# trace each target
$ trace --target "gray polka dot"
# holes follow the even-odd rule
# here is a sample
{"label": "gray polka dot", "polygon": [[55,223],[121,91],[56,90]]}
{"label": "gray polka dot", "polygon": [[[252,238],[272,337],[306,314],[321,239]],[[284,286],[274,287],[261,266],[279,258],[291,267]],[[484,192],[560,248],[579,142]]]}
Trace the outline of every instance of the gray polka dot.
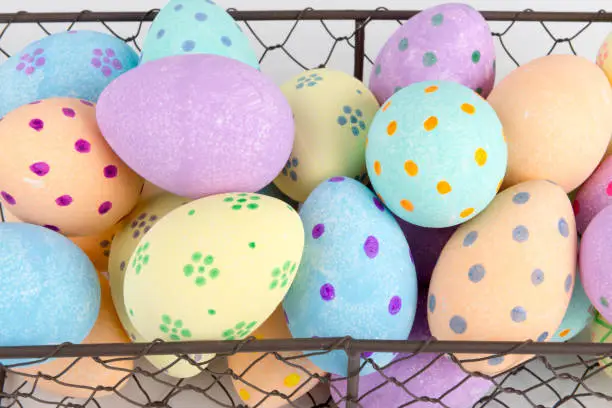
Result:
{"label": "gray polka dot", "polygon": [[541,269],[537,268],[539,269],[534,269],[531,275],[531,278],[532,284],[536,286],[541,284],[544,280],[544,273]]}
{"label": "gray polka dot", "polygon": [[481,281],[484,277],[486,272],[484,267],[480,264],[476,264],[476,265],[471,266],[468,272],[468,276],[470,281],[474,283],[477,283]]}
{"label": "gray polka dot", "polygon": [[527,203],[530,198],[530,194],[527,192],[519,192],[513,196],[513,203],[521,205]]}
{"label": "gray polka dot", "polygon": [[520,226],[515,227],[512,232],[512,238],[517,242],[521,243],[527,241],[529,237],[529,233],[528,228],[522,225],[518,225]]}
{"label": "gray polka dot", "polygon": [[452,331],[457,334],[462,334],[466,331],[467,327],[467,323],[465,319],[463,317],[459,316],[453,316],[450,321],[449,325]]}
{"label": "gray polka dot", "polygon": [[502,356],[499,356],[491,358],[488,360],[488,364],[492,366],[496,366],[502,364],[504,361],[504,357]]}
{"label": "gray polka dot", "polygon": [[566,279],[564,285],[566,293],[569,293],[572,285],[573,279],[571,274],[566,277]]}
{"label": "gray polka dot", "polygon": [[188,52],[192,51],[195,47],[195,42],[191,40],[187,40],[183,42],[181,48],[182,46],[183,51]]}
{"label": "gray polka dot", "polygon": [[465,237],[463,241],[463,245],[464,247],[468,247],[472,246],[477,239],[478,237],[478,232],[476,231],[470,231]]}
{"label": "gray polka dot", "polygon": [[511,310],[511,319],[515,322],[519,323],[525,321],[527,317],[527,313],[523,307],[517,306]]}
{"label": "gray polka dot", "polygon": [[428,302],[428,307],[430,312],[433,313],[435,309],[436,305],[436,300],[435,295],[431,294],[430,294]]}
{"label": "gray polka dot", "polygon": [[560,218],[558,222],[558,229],[559,231],[562,236],[567,238],[569,235],[569,227],[565,219],[564,218]]}
{"label": "gray polka dot", "polygon": [[545,331],[546,332],[544,332],[538,336],[537,341],[538,342],[543,342],[548,338],[549,334],[549,333]]}

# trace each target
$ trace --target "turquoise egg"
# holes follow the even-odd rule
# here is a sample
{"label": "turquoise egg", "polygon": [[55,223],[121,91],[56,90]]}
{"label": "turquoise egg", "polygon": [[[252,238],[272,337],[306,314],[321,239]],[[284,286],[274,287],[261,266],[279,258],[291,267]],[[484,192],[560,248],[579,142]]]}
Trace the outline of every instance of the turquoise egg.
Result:
{"label": "turquoise egg", "polygon": [[256,55],[248,39],[236,22],[224,9],[211,0],[171,0],[157,15],[150,28],[144,43],[142,53],[142,63],[174,55],[191,54],[213,54],[234,59],[259,69],[259,63]]}
{"label": "turquoise egg", "polygon": [[[96,270],[86,254],[66,237],[46,228],[25,223],[0,223],[0,319],[2,326],[0,333],[0,346],[28,346],[60,344],[64,342],[81,343],[92,329],[99,313],[100,303],[100,286]],[[13,364],[26,361],[13,359],[0,361],[3,364]]]}
{"label": "turquoise egg", "polygon": [[55,97],[66,97],[77,98],[92,102],[97,102],[99,95],[109,83],[125,72],[138,65],[138,56],[135,51],[118,38],[108,34],[92,31],[70,31],[51,35],[30,44],[21,51],[13,56],[0,66],[0,117],[23,105],[44,99]]}
{"label": "turquoise egg", "polygon": [[550,340],[552,342],[562,342],[567,341],[578,335],[594,319],[594,310],[589,299],[586,294],[580,279],[580,273],[577,271],[575,279],[575,283],[574,287],[568,308],[562,322],[557,330]]}
{"label": "turquoise egg", "polygon": [[[334,177],[318,185],[304,203],[300,211],[305,233],[305,244],[302,260],[296,277],[283,303],[293,338],[330,337],[351,336],[358,339],[406,340],[410,333],[415,315],[417,298],[417,285],[415,269],[408,244],[401,229],[392,215],[374,194],[359,182],[346,177]],[[347,356],[342,350],[329,353],[310,357],[313,363],[324,371],[340,375],[347,375]],[[362,354],[362,360],[371,359],[381,367],[393,360],[393,353],[367,353]],[[361,372],[362,376],[373,371],[372,364],[367,363]]]}
{"label": "turquoise egg", "polygon": [[381,196],[387,207],[403,220],[422,227],[444,228],[460,224],[472,218],[486,208],[496,194],[506,171],[508,154],[501,123],[492,107],[474,91],[457,83],[445,81],[427,81],[414,84],[400,90],[385,102],[375,117],[369,131],[366,158],[368,174],[375,191]]}

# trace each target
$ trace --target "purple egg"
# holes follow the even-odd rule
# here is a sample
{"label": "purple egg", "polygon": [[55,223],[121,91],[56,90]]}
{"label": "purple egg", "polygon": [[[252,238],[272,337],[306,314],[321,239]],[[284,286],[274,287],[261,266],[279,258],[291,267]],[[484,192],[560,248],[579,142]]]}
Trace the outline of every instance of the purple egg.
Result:
{"label": "purple egg", "polygon": [[492,89],[495,77],[495,54],[494,43],[489,26],[481,14],[470,6],[463,4],[443,4],[422,11],[404,23],[389,39],[380,52],[376,59],[370,81],[370,88],[381,104],[394,94],[396,90],[418,82],[429,80],[444,80],[457,82],[474,90],[485,98]]}
{"label": "purple egg", "polygon": [[429,327],[427,317],[427,310],[428,290],[421,288],[420,287],[417,302],[417,306],[414,320],[408,340],[415,341],[426,341],[432,337]]}
{"label": "purple egg", "polygon": [[294,141],[294,124],[291,108],[278,87],[258,70],[236,60],[215,55],[194,54],[172,56],[144,64],[113,81],[102,94],[97,105],[97,118],[102,133],[112,148],[125,163],[150,182],[169,192],[194,199],[209,195],[236,191],[255,192],[265,187],[280,173],[289,157]]}
{"label": "purple egg", "polygon": [[599,166],[584,184],[579,189],[573,202],[573,207],[576,218],[576,223],[579,234],[583,234],[591,221],[599,212],[612,203],[612,157],[607,157]]}

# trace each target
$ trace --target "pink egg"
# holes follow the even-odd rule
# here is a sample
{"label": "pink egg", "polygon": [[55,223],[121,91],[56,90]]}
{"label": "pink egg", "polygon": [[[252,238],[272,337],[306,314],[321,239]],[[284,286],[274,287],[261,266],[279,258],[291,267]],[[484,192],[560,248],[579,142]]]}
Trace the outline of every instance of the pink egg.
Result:
{"label": "pink egg", "polygon": [[576,218],[578,233],[583,234],[594,217],[607,206],[612,204],[612,158],[606,158],[595,171],[579,189],[573,202],[573,207]]}

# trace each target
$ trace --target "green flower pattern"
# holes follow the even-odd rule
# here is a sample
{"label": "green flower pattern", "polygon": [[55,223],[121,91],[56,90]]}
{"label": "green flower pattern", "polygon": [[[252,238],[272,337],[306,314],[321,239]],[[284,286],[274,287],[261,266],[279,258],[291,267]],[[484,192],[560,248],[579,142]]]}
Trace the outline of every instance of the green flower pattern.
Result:
{"label": "green flower pattern", "polygon": [[226,330],[222,333],[223,340],[238,340],[242,339],[248,335],[252,330],[256,326],[257,322],[253,321],[247,324],[245,321],[241,321],[231,328]]}
{"label": "green flower pattern", "polygon": [[191,338],[192,336],[191,331],[185,328],[184,329],[182,320],[174,320],[168,315],[162,315],[161,319],[162,323],[159,327],[161,332],[167,335],[171,340],[175,341],[179,341]]}
{"label": "green flower pattern", "polygon": [[230,196],[226,197],[223,201],[231,205],[231,209],[236,211],[241,210],[244,208],[251,210],[255,210],[259,208],[259,204],[257,202],[262,198],[258,195],[250,195],[246,193],[241,193],[234,196]]}
{"label": "green flower pattern", "polygon": [[148,264],[150,260],[150,256],[147,252],[149,248],[149,244],[148,242],[138,247],[138,248],[132,262],[132,266],[135,270],[136,275],[140,274],[144,266]]}
{"label": "green flower pattern", "polygon": [[288,260],[281,267],[277,267],[273,269],[271,273],[272,281],[269,286],[269,290],[273,290],[277,288],[284,288],[288,285],[289,280],[295,273],[297,266],[295,262]]}
{"label": "green flower pattern", "polygon": [[207,278],[214,281],[220,274],[220,270],[214,266],[214,257],[211,255],[205,255],[201,252],[194,252],[191,257],[191,263],[184,264],[183,271],[184,277],[190,278],[195,275],[194,282],[196,286],[201,287],[207,284]]}

